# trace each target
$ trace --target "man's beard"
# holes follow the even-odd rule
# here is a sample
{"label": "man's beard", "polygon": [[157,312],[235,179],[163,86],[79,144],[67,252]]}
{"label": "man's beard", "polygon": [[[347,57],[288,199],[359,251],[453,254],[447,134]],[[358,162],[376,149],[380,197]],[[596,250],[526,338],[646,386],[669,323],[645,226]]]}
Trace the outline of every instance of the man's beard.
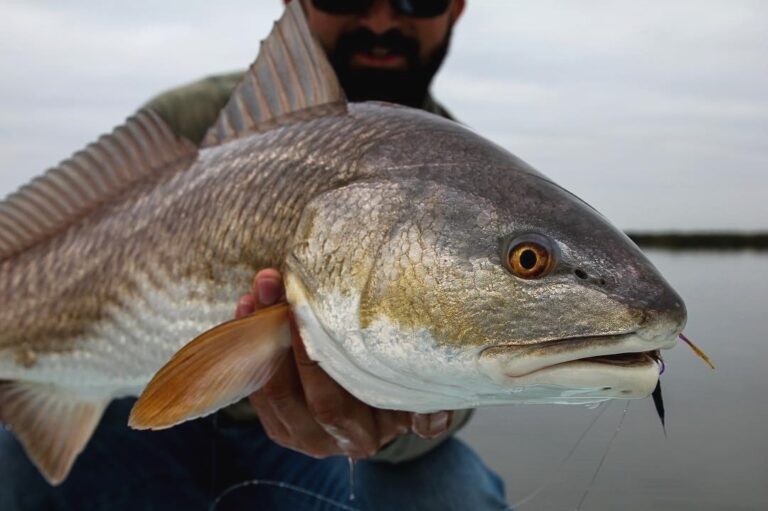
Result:
{"label": "man's beard", "polygon": [[[381,35],[377,35],[365,28],[361,28],[356,31],[344,34],[340,37],[335,48],[328,56],[349,101],[380,100],[418,108],[423,105],[427,97],[432,79],[440,67],[447,53],[451,35],[449,30],[443,43],[422,63],[419,58],[419,45],[417,40],[406,37],[398,30],[393,29]],[[389,50],[391,54],[404,56],[407,65],[405,69],[388,69],[357,67],[350,65],[355,53],[370,53],[375,46]]]}

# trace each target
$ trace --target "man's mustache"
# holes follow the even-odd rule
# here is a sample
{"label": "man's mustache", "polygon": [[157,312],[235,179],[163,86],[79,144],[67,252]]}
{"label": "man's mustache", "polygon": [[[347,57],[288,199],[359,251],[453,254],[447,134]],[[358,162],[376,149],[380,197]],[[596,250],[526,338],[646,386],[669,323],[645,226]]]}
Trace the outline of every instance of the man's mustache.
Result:
{"label": "man's mustache", "polygon": [[371,53],[374,48],[384,48],[390,53],[403,55],[410,64],[417,63],[419,52],[419,44],[417,40],[406,36],[400,31],[396,29],[392,29],[382,34],[376,34],[366,28],[360,28],[355,31],[343,34],[339,37],[335,51],[336,55],[340,60],[348,62],[355,53]]}

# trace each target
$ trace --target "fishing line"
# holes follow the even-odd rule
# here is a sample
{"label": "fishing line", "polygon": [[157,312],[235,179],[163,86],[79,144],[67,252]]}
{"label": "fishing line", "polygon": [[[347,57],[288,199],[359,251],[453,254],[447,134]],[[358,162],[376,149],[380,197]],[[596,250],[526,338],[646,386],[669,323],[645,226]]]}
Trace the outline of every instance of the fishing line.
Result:
{"label": "fishing line", "polygon": [[607,445],[606,449],[594,473],[590,482],[575,509],[575,511],[579,511],[586,498],[591,490],[602,467],[605,461],[613,443],[622,427],[622,426],[627,414],[630,402],[628,399],[623,411],[618,425]]}
{"label": "fishing line", "polygon": [[310,497],[343,511],[361,511],[357,508],[351,507],[306,489],[287,483],[279,481],[271,480],[254,479],[232,485],[222,492],[212,504],[208,511],[216,511],[217,507],[225,497],[233,492],[249,486],[265,486],[277,488],[284,490],[288,490],[305,496]]}
{"label": "fishing line", "polygon": [[218,450],[218,436],[219,432],[218,425],[218,411],[212,415],[212,425],[213,431],[211,449],[211,473],[210,492],[211,496],[216,495],[217,489],[217,472]]}
{"label": "fishing line", "polygon": [[561,470],[564,464],[568,461],[578,448],[583,440],[607,409],[609,405],[605,404],[593,418],[585,430],[581,434],[569,452],[560,461],[557,467],[552,475],[550,475],[549,479],[535,490],[525,497],[512,505],[512,508],[517,509],[519,508],[533,499],[549,486]]}

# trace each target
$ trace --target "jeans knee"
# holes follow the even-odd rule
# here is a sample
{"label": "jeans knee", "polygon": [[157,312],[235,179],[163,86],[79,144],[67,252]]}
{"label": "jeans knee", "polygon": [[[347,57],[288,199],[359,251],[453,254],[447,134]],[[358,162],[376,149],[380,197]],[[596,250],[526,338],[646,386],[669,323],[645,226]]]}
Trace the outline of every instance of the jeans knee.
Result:
{"label": "jeans knee", "polygon": [[374,511],[388,509],[408,509],[452,511],[503,511],[511,509],[506,502],[503,482],[471,449],[458,439],[452,438],[416,460],[397,464],[370,462],[362,463],[358,474],[356,487],[365,503],[362,509]]}

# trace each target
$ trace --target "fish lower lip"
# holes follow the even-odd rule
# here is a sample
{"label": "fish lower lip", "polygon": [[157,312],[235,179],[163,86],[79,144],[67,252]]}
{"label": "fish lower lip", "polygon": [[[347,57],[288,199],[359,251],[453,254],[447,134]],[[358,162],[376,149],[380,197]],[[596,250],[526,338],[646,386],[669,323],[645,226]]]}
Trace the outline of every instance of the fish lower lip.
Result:
{"label": "fish lower lip", "polygon": [[657,363],[656,351],[632,352],[576,358],[540,367],[522,375],[517,371],[505,371],[504,365],[486,366],[486,375],[500,386],[514,388],[543,386],[564,389],[560,397],[565,402],[573,402],[574,398],[583,399],[591,398],[596,400],[641,398],[649,396],[657,384],[661,368]]}
{"label": "fish lower lip", "polygon": [[495,374],[503,373],[509,377],[518,377],[530,374],[545,368],[572,362],[600,363],[605,365],[624,366],[628,367],[647,364],[657,357],[651,355],[660,348],[669,347],[668,343],[656,340],[650,341],[634,332],[612,334],[586,337],[576,337],[542,342],[532,345],[502,345],[489,348],[482,352],[479,362],[487,372]]}
{"label": "fish lower lip", "polygon": [[649,365],[652,363],[659,363],[660,357],[657,350],[645,352],[630,352],[579,358],[541,367],[529,373],[523,374],[506,374],[507,377],[514,378],[528,376],[539,371],[549,370],[559,366],[566,366],[570,364],[580,364],[589,363],[630,369]]}

